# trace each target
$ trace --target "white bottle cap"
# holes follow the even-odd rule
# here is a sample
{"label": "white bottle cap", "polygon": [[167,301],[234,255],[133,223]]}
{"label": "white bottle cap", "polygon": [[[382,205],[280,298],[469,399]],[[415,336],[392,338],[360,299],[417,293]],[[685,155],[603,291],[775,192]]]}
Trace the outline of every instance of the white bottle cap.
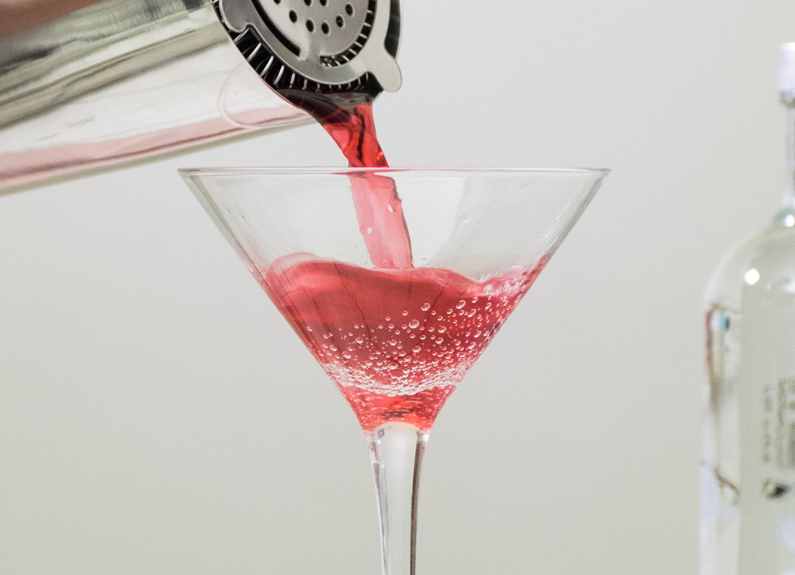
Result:
{"label": "white bottle cap", "polygon": [[778,84],[779,92],[791,94],[795,93],[795,43],[788,43],[780,45],[780,59],[778,79]]}

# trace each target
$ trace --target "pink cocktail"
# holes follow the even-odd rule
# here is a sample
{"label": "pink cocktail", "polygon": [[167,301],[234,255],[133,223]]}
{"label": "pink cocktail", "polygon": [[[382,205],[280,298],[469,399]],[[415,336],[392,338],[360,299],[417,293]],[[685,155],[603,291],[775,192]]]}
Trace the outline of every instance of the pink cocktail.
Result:
{"label": "pink cocktail", "polygon": [[441,408],[540,274],[607,174],[604,170],[400,170],[386,169],[298,170],[232,169],[181,171],[185,180],[293,329],[350,404],[368,440],[375,476],[381,525],[384,575],[413,575],[420,461],[431,429]]}

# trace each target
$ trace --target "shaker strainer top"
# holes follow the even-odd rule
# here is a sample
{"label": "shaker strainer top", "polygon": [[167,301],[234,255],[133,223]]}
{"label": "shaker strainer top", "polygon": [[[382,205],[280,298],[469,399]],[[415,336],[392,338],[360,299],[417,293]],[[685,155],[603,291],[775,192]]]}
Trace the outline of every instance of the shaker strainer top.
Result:
{"label": "shaker strainer top", "polygon": [[276,89],[291,89],[317,91],[341,90],[396,91],[401,85],[401,75],[396,61],[400,24],[400,0],[213,0],[220,18],[243,55],[266,82]]}

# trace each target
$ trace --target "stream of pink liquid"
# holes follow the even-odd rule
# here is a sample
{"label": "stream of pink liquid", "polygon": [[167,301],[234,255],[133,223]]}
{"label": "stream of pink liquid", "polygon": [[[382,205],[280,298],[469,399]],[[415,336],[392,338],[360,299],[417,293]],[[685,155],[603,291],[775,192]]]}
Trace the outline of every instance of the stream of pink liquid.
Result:
{"label": "stream of pink liquid", "polygon": [[[373,267],[389,269],[406,269],[413,266],[411,244],[403,213],[402,206],[393,178],[364,171],[350,177],[352,194],[360,230]],[[287,99],[311,114],[333,139],[340,149],[352,168],[389,168],[388,164],[377,137],[373,115],[373,98],[364,93],[319,94],[286,90],[282,93]]]}
{"label": "stream of pink liquid", "polygon": [[[362,176],[351,177],[353,198],[361,233],[374,267],[404,269],[412,267],[412,257],[411,244],[395,182],[392,178],[363,172]],[[377,138],[374,124],[372,102],[368,100],[357,104],[347,110],[340,121],[328,121],[322,125],[338,145],[349,162],[350,167],[389,167]]]}

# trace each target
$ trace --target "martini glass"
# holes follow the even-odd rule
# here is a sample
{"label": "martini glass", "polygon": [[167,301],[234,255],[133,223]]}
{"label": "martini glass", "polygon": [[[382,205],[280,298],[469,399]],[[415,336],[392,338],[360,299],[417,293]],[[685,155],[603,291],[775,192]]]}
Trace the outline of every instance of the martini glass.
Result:
{"label": "martini glass", "polygon": [[[261,286],[352,407],[368,441],[375,478],[380,524],[384,575],[414,575],[415,569],[416,514],[420,464],[431,427],[442,406],[530,287],[607,176],[607,170],[251,169],[183,169],[181,175]],[[409,249],[394,260],[412,263],[398,267],[375,267],[373,234],[382,236],[382,249]],[[380,207],[377,200],[368,215],[362,214],[361,190],[398,190]]]}

